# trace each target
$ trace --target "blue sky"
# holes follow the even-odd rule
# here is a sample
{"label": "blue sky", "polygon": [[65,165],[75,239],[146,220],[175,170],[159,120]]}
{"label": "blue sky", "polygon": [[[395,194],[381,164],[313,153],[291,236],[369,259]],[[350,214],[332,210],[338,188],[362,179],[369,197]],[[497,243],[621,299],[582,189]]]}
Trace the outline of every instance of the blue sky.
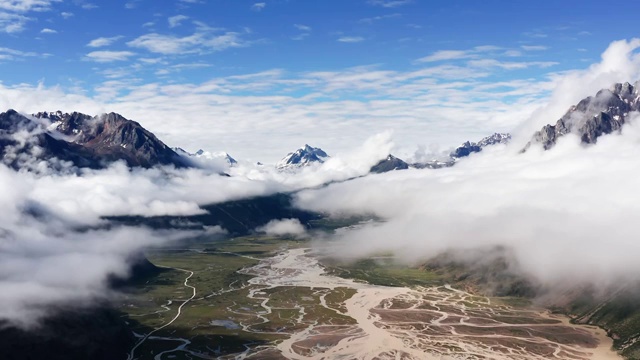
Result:
{"label": "blue sky", "polygon": [[[69,0],[0,0],[0,65],[1,77],[0,106],[26,111],[59,105],[66,111],[119,111],[166,137],[168,144],[192,149],[240,151],[243,156],[257,157],[246,148],[263,139],[275,154],[290,151],[286,146],[325,139],[338,151],[379,131],[392,130],[413,145],[444,144],[493,131],[505,131],[517,124],[502,119],[509,110],[520,120],[533,104],[549,96],[553,77],[566,71],[585,68],[599,60],[601,54],[613,40],[632,38],[640,3],[628,2],[623,9],[598,2],[570,1],[494,1],[358,0],[313,1],[309,0],[160,0],[102,1]],[[194,107],[193,113],[168,121],[149,115],[149,108],[165,106],[168,99],[176,101],[175,107]],[[173,129],[178,122],[188,122],[205,111],[218,115],[207,127],[183,136]],[[461,115],[439,111],[477,104],[466,112],[478,121],[449,127],[437,122]],[[32,88],[56,92],[38,97],[28,104],[13,100],[17,91]],[[388,114],[379,112],[385,102],[392,102]],[[317,124],[325,118],[331,131]],[[420,131],[426,142],[416,144]],[[354,137],[330,140],[347,133]],[[438,115],[429,116],[428,108],[433,108]],[[351,105],[354,112],[339,112]],[[238,139],[227,137],[237,131]],[[487,116],[487,108],[497,113]],[[272,140],[277,135],[288,140]],[[402,132],[414,134],[405,139]],[[310,141],[303,138],[311,131]]]}

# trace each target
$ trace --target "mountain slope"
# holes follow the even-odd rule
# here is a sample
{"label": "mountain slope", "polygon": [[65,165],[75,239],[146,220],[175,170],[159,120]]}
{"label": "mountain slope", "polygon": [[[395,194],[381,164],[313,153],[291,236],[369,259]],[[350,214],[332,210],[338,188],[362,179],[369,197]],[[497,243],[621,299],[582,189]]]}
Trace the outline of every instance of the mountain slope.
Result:
{"label": "mountain slope", "polygon": [[294,152],[288,154],[276,164],[276,168],[281,169],[294,169],[314,164],[323,163],[329,156],[322,149],[310,146],[306,144]]}
{"label": "mountain slope", "polygon": [[80,145],[101,162],[111,162],[123,159],[130,166],[151,167],[155,165],[173,165],[179,167],[187,166],[188,162],[179,156],[152,133],[145,129],[138,123],[115,113],[104,114],[93,117],[75,112],[71,114],[58,112],[54,113],[41,112],[33,115],[37,119],[47,120],[51,125],[47,127],[49,132],[56,132],[63,135],[62,139],[68,142]]}
{"label": "mountain slope", "polygon": [[370,173],[383,173],[395,170],[404,170],[409,168],[409,165],[404,161],[390,154],[384,159],[379,162],[370,169]]}
{"label": "mountain slope", "polygon": [[225,152],[211,152],[200,149],[194,153],[190,153],[180,147],[176,147],[171,149],[179,155],[187,158],[194,159],[200,161],[223,161],[231,166],[238,164],[237,160]]}
{"label": "mountain slope", "polygon": [[583,99],[577,105],[573,106],[553,125],[546,125],[539,131],[534,134],[532,140],[523,148],[524,152],[533,144],[541,144],[545,150],[552,148],[562,136],[571,133],[577,134],[584,144],[594,144],[601,135],[619,131],[629,118],[629,114],[640,111],[640,96],[638,91],[639,81],[633,85],[626,83],[616,83],[609,89],[600,90],[595,96]]}
{"label": "mountain slope", "polygon": [[458,147],[452,152],[451,151],[450,157],[455,159],[464,157],[468,156],[472,153],[482,151],[483,148],[494,145],[499,144],[504,144],[508,143],[511,139],[511,135],[507,133],[493,133],[495,134],[486,137],[477,142],[471,142],[467,141]]}

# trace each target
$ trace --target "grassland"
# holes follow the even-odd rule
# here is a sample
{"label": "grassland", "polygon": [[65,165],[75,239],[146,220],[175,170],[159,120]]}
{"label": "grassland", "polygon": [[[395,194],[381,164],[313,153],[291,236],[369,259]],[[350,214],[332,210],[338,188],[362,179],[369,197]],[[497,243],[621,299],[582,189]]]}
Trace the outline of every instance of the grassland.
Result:
{"label": "grassland", "polygon": [[[313,322],[344,325],[351,324],[353,319],[338,314],[320,305],[322,296],[330,307],[340,310],[343,302],[353,295],[354,291],[349,289],[314,289],[302,287],[282,287],[262,289],[263,297],[269,299],[269,312],[262,305],[262,300],[248,297],[250,290],[257,288],[248,282],[252,277],[237,272],[242,269],[256,265],[261,259],[272,256],[285,249],[301,247],[307,244],[294,239],[262,237],[241,237],[232,239],[211,241],[203,240],[189,245],[189,249],[160,249],[147,254],[148,260],[164,269],[161,274],[131,288],[119,309],[126,314],[131,331],[144,336],[175,318],[178,306],[191,296],[193,290],[183,285],[189,271],[194,272],[188,283],[197,289],[196,297],[183,307],[180,317],[170,326],[154,333],[134,353],[136,359],[151,359],[161,352],[173,349],[187,341],[191,355],[201,353],[225,354],[243,352],[249,344],[254,347],[286,338],[289,334],[300,331]],[[171,354],[173,359],[192,358],[189,352],[179,351]]]}

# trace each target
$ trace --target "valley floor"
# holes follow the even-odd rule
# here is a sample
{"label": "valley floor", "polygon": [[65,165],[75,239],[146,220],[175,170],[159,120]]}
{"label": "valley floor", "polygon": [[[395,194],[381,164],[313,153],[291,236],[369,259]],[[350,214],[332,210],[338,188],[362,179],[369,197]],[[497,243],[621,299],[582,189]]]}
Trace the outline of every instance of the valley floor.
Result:
{"label": "valley floor", "polygon": [[129,324],[139,341],[129,354],[129,360],[139,359],[369,359],[620,359],[611,349],[612,341],[598,328],[571,324],[567,318],[539,309],[514,304],[508,300],[482,297],[431,281],[422,286],[380,286],[328,274],[305,243],[265,238],[243,238],[184,249],[167,249],[152,255],[152,262],[171,268],[147,283],[123,302],[122,310],[127,313]]}

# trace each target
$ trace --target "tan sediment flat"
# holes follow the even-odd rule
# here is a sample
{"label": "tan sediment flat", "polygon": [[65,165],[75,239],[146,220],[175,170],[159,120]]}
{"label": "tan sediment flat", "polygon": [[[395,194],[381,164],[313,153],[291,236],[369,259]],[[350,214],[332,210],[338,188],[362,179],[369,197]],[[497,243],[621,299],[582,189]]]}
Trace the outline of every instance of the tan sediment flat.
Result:
{"label": "tan sediment flat", "polygon": [[[508,360],[549,359],[597,360],[622,359],[611,349],[612,341],[601,329],[570,323],[568,318],[552,314],[545,310],[516,308],[492,303],[490,299],[471,294],[446,286],[413,289],[409,288],[376,286],[327,275],[307,249],[292,249],[243,271],[254,276],[249,282],[256,287],[248,295],[253,299],[262,300],[261,306],[266,314],[271,311],[268,297],[261,297],[265,290],[283,286],[294,286],[329,289],[346,288],[355,289],[356,293],[338,308],[332,308],[323,301],[321,305],[337,314],[345,315],[355,320],[355,325],[330,325],[300,317],[298,325],[303,325],[304,330],[295,332],[268,352],[274,359],[277,350],[282,357],[289,359],[426,359],[485,359]],[[249,352],[247,358],[256,358]]]}

